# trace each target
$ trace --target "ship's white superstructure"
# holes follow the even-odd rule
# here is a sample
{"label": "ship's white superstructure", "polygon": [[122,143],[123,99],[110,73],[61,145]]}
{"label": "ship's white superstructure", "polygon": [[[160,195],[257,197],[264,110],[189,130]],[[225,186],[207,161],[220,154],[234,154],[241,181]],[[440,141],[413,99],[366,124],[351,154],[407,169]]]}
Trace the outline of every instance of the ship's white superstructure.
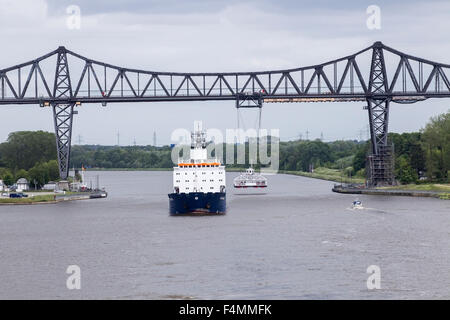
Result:
{"label": "ship's white superstructure", "polygon": [[174,167],[173,178],[174,193],[190,193],[199,192],[206,193],[210,192],[213,193],[224,192],[226,184],[225,171],[225,167],[221,165],[220,161],[215,158],[208,158],[206,146],[206,132],[202,130],[202,123],[196,121],[194,131],[191,135],[191,144],[190,155],[188,159],[179,159],[178,166]]}

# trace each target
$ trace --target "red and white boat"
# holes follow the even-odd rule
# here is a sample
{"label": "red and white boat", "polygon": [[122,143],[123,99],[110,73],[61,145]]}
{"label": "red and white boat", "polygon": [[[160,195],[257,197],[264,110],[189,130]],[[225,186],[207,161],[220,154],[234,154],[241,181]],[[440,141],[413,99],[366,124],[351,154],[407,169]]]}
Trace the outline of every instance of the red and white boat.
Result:
{"label": "red and white boat", "polygon": [[263,188],[267,187],[267,178],[260,174],[261,173],[256,173],[252,167],[250,167],[243,173],[242,173],[237,177],[233,180],[235,189],[236,188]]}

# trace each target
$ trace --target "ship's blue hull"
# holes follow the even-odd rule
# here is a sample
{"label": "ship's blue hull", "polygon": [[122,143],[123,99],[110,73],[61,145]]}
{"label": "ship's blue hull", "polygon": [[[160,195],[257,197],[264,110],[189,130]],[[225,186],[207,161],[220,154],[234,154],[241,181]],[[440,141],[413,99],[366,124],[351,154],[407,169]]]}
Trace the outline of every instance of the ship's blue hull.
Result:
{"label": "ship's blue hull", "polygon": [[218,193],[204,193],[198,192],[196,193],[173,193],[169,194],[169,206],[171,215],[200,215],[223,214],[226,212],[226,192]]}

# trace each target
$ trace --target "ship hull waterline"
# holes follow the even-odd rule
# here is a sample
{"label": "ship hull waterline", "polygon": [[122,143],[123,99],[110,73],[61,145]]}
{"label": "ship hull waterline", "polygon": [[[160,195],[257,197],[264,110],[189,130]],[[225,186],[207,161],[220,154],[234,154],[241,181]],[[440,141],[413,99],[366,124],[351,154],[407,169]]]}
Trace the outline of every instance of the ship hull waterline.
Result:
{"label": "ship hull waterline", "polygon": [[255,186],[252,185],[248,186],[234,186],[234,188],[265,188],[268,186]]}
{"label": "ship hull waterline", "polygon": [[222,192],[210,193],[194,192],[192,193],[174,193],[168,194],[169,200],[169,209],[170,215],[178,216],[181,215],[222,215],[226,213],[226,193]]}

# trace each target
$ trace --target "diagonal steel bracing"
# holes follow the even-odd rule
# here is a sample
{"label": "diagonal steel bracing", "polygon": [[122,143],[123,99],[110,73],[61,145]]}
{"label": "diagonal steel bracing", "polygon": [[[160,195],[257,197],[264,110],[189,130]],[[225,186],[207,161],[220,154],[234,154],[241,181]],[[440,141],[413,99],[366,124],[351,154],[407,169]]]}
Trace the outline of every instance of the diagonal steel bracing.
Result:
{"label": "diagonal steel bracing", "polygon": [[367,99],[368,104],[369,122],[371,135],[372,149],[372,153],[377,154],[380,152],[380,146],[386,146],[388,142],[387,140],[388,132],[389,108],[389,99]]}
{"label": "diagonal steel bracing", "polygon": [[[74,110],[74,103],[52,103],[54,119],[57,153],[60,177],[62,179],[67,179],[69,171],[69,166],[71,145],[72,127]],[[72,91],[66,51],[61,47],[57,57],[57,62],[55,76],[53,96],[59,99],[68,99],[72,97]]]}
{"label": "diagonal steel bracing", "polygon": [[393,173],[393,152],[388,143],[389,104],[391,98],[382,96],[388,92],[388,84],[386,72],[386,67],[382,48],[381,44],[374,46],[372,56],[368,91],[374,96],[367,98],[370,129],[371,135],[372,153],[368,157],[368,181],[371,186],[384,185],[389,185],[394,182]]}
{"label": "diagonal steel bracing", "polygon": [[[19,104],[31,104],[50,105],[54,108],[55,128],[61,177],[67,178],[73,115],[73,107],[81,103],[100,103],[104,105],[117,102],[200,101],[233,100],[239,108],[251,101],[256,102],[256,106],[271,102],[306,102],[367,101],[372,141],[372,155],[378,155],[386,152],[388,144],[387,140],[389,113],[389,109],[392,103],[411,103],[431,98],[443,98],[450,97],[450,65],[427,60],[398,51],[376,41],[373,45],[353,54],[320,64],[289,69],[245,72],[220,72],[198,73],[163,72],[135,69],[118,66],[88,58],[62,47],[42,56],[27,62],[0,70],[0,105]],[[56,57],[56,69],[53,88],[51,88],[53,64],[47,62]],[[385,59],[398,59],[398,64],[390,63],[386,66]],[[74,73],[69,74],[69,59]],[[52,71],[45,70],[50,64]]]}
{"label": "diagonal steel bracing", "polygon": [[[264,102],[277,102],[324,101],[361,101],[370,97],[377,98],[389,97],[392,102],[406,103],[432,98],[450,97],[450,65],[435,62],[406,54],[384,45],[379,41],[371,46],[353,54],[320,64],[289,69],[246,72],[193,73],[163,72],[135,69],[117,66],[88,58],[62,47],[34,60],[18,65],[0,70],[0,104],[37,104],[43,101],[50,103],[66,103],[70,102],[91,103],[132,102],[153,101],[192,101],[235,100],[238,93],[247,94],[263,93]],[[51,82],[49,74],[45,69],[48,60],[57,56],[57,80],[52,91],[48,84]],[[388,71],[384,59],[385,53],[389,53],[390,57],[399,60],[398,65],[390,63]],[[73,65],[72,84],[70,80],[68,57]],[[368,78],[364,64],[370,64],[371,71]],[[386,78],[386,73],[390,75],[390,79]]]}
{"label": "diagonal steel bracing", "polygon": [[53,109],[54,121],[56,138],[57,152],[59,166],[59,170],[61,179],[67,179],[69,170],[69,166],[71,143],[72,128],[73,116],[73,104],[54,104]]}

